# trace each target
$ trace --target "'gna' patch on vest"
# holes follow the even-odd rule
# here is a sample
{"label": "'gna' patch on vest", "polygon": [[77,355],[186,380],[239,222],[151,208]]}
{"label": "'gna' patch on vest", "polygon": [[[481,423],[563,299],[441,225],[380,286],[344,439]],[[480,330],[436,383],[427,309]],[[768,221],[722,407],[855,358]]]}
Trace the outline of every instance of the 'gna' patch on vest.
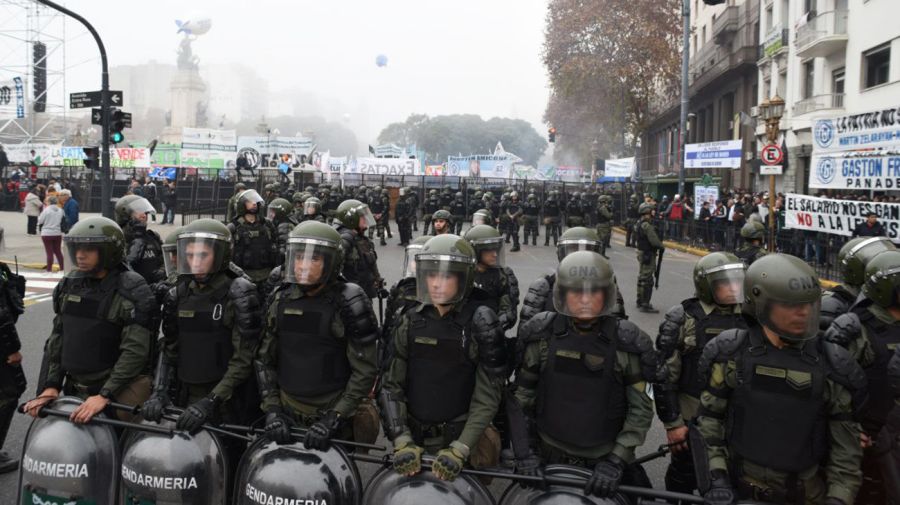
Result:
{"label": "'gna' patch on vest", "polygon": [[592,266],[574,266],[569,268],[569,276],[575,277],[590,278],[594,278],[599,277],[599,272],[597,268]]}
{"label": "'gna' patch on vest", "polygon": [[818,280],[814,277],[810,276],[811,277],[791,278],[788,281],[788,288],[795,291],[800,290],[808,290],[818,288],[819,286]]}

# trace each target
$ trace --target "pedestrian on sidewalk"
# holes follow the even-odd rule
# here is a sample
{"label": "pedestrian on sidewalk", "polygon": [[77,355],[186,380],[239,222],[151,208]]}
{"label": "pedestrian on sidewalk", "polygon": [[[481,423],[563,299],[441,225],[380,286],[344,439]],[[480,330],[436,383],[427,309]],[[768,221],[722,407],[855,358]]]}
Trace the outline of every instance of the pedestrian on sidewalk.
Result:
{"label": "pedestrian on sidewalk", "polygon": [[[59,199],[66,218],[66,227],[70,228],[78,222],[80,207],[78,202],[73,198],[71,190],[67,189],[63,189],[59,194]],[[67,229],[62,231],[67,232]]]}
{"label": "pedestrian on sidewalk", "polygon": [[34,186],[28,193],[25,198],[23,211],[27,217],[27,235],[36,235],[37,233],[38,216],[40,215],[43,208],[43,204],[39,194],[38,186]]}
{"label": "pedestrian on sidewalk", "polygon": [[38,226],[40,227],[41,235],[45,250],[47,261],[46,271],[52,272],[54,255],[57,259],[61,270],[64,270],[64,262],[61,249],[62,239],[62,222],[65,216],[64,212],[58,205],[57,197],[53,196],[49,197],[48,206],[43,210],[38,218]]}

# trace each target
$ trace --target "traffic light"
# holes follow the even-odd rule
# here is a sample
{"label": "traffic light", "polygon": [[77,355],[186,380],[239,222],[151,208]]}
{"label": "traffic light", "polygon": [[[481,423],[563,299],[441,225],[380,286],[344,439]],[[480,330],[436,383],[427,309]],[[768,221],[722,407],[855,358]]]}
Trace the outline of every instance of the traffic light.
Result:
{"label": "traffic light", "polygon": [[125,138],[122,132],[125,126],[124,117],[124,112],[118,109],[112,109],[110,113],[109,131],[110,135],[110,142],[113,144],[118,144],[124,141]]}
{"label": "traffic light", "polygon": [[556,134],[557,131],[555,127],[550,127],[548,131],[548,140],[551,144],[555,142]]}
{"label": "traffic light", "polygon": [[90,170],[99,170],[100,168],[99,157],[100,159],[100,151],[99,147],[83,147],[83,151],[86,158],[83,161],[85,167]]}

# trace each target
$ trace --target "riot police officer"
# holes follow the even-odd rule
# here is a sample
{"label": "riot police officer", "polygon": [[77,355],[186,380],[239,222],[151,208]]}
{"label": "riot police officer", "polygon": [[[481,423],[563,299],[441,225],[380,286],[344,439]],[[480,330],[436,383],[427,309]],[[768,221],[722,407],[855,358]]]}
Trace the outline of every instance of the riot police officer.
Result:
{"label": "riot police officer", "polygon": [[668,441],[672,446],[672,457],[665,476],[666,490],[691,494],[696,488],[696,478],[690,450],[686,445],[688,426],[698,412],[701,394],[707,384],[698,369],[699,358],[706,343],[724,330],[737,328],[746,329],[746,323],[741,314],[740,305],[743,300],[743,286],[746,266],[736,256],[729,253],[715,252],[702,257],[693,268],[694,296],[671,308],[660,325],[656,343],[661,359],[665,360],[668,374],[665,381],[654,385],[657,414],[664,424]]}
{"label": "riot police officer", "polygon": [[626,209],[626,216],[627,218],[624,223],[626,235],[626,247],[635,247],[635,239],[634,229],[639,220],[639,210],[640,204],[636,194],[631,194]]}
{"label": "riot police officer", "polygon": [[304,192],[296,192],[292,195],[291,199],[294,208],[293,212],[293,216],[296,221],[301,222],[305,213],[304,208],[305,202],[313,195],[305,190]]}
{"label": "riot police officer", "polygon": [[377,254],[371,241],[366,238],[365,233],[367,228],[376,224],[373,216],[367,205],[358,200],[351,199],[342,202],[335,212],[335,227],[342,239],[343,260],[341,272],[348,282],[354,283],[361,287],[369,298],[387,294],[384,288],[384,281],[378,269],[377,262]]}
{"label": "riot police officer", "polygon": [[596,214],[596,226],[598,237],[601,243],[601,249],[600,254],[606,257],[606,250],[609,246],[612,229],[612,221],[613,217],[612,210],[612,198],[608,195],[599,195],[597,203]]}
{"label": "riot police officer", "polygon": [[[584,492],[604,497],[614,496],[620,483],[649,487],[649,480],[640,465],[631,465],[635,449],[642,444],[653,419],[653,402],[648,393],[647,383],[657,379],[657,359],[649,336],[632,323],[612,315],[613,302],[616,298],[613,272],[607,260],[594,251],[576,251],[563,258],[559,265],[553,290],[554,311],[540,313],[519,328],[519,341],[524,347],[524,358],[517,371],[515,396],[524,411],[532,416],[536,424],[537,446],[532,448],[538,457],[519,457],[518,472],[535,473],[538,468],[535,459],[546,464],[560,463],[593,468],[593,473],[586,485]],[[510,426],[526,426],[525,422],[513,423],[511,418]],[[520,434],[511,434],[512,439],[524,439]]]}
{"label": "riot police officer", "polygon": [[439,199],[440,204],[440,208],[446,210],[450,211],[454,198],[454,194],[451,185],[446,184],[441,192]]}
{"label": "riot police officer", "polygon": [[821,289],[815,271],[798,257],[780,254],[770,254],[754,262],[745,273],[743,314],[747,317],[747,329],[734,329],[723,332],[706,345],[701,356],[700,371],[709,378],[701,398],[697,424],[708,457],[698,458],[696,472],[707,502],[715,505],[735,502],[735,498],[783,504],[851,504],[860,484],[859,469],[862,457],[859,425],[853,419],[853,394],[865,385],[865,375],[846,350],[817,336]]}
{"label": "riot police officer", "polygon": [[390,219],[390,194],[388,188],[381,189],[381,198],[383,202],[384,209],[385,209],[380,218],[376,216],[376,220],[379,221],[387,235],[387,238],[393,238],[389,223]]}
{"label": "riot police officer", "polygon": [[450,211],[452,218],[453,228],[452,233],[459,235],[461,235],[463,223],[466,218],[466,205],[463,193],[461,192],[457,192],[453,201],[450,206]]}
{"label": "riot police officer", "polygon": [[279,197],[272,200],[267,207],[267,219],[276,229],[277,247],[279,255],[279,259],[283,259],[289,233],[298,222],[293,218],[291,205],[288,200]]}
{"label": "riot police officer", "polygon": [[398,233],[400,236],[400,246],[407,246],[412,238],[411,221],[414,218],[409,189],[406,187],[399,188],[399,196],[395,208],[395,219],[397,223]]}
{"label": "riot police officer", "polygon": [[368,239],[371,240],[376,230],[380,245],[384,246],[386,245],[385,236],[385,232],[383,224],[382,216],[388,209],[382,196],[377,186],[370,197],[369,197],[367,202],[375,220],[375,226],[368,228]]}
{"label": "riot police officer", "polygon": [[493,226],[501,230],[500,226],[501,206],[499,201],[494,196],[492,192],[486,192],[484,195],[484,208],[490,211],[491,215],[494,220]]}
{"label": "riot police officer", "polygon": [[497,410],[507,370],[502,329],[496,314],[489,308],[469,299],[474,284],[475,252],[465,240],[455,235],[442,235],[430,239],[416,257],[417,296],[421,305],[400,315],[392,329],[391,355],[380,398],[386,434],[394,443],[394,469],[401,474],[410,475],[420,472],[422,452],[437,454],[431,470],[439,478],[453,481],[471,455],[473,466],[493,466],[499,454],[498,436],[489,425]]}
{"label": "riot police officer", "polygon": [[580,192],[574,192],[567,203],[565,209],[567,227],[579,227],[584,225],[584,210]]}
{"label": "riot police officer", "polygon": [[540,210],[540,205],[535,194],[530,192],[526,198],[526,202],[523,209],[524,227],[524,242],[527,246],[529,236],[531,236],[533,246],[535,247],[539,229],[538,224]]}
{"label": "riot police officer", "polygon": [[480,290],[478,299],[493,310],[497,315],[504,330],[512,329],[516,322],[516,309],[518,297],[513,301],[510,294],[510,282],[518,282],[511,270],[505,270],[503,238],[497,230],[487,225],[477,225],[468,230],[464,237],[473,249],[475,253],[476,263],[474,277],[474,285]]}
{"label": "riot police officer", "polygon": [[868,262],[878,254],[887,250],[897,250],[890,240],[885,237],[860,237],[849,240],[839,251],[836,259],[844,283],[823,292],[820,322],[820,329],[827,330],[835,318],[848,312],[859,296],[865,281],[865,272]]}
{"label": "riot police officer", "polygon": [[435,237],[436,235],[451,234],[452,222],[451,224],[452,217],[449,211],[444,209],[438,209],[432,216],[432,225]]}
{"label": "riot police officer", "polygon": [[418,231],[418,214],[420,207],[419,188],[414,189],[407,187],[407,193],[409,197],[410,213],[410,218],[412,225],[412,231],[414,232]]}
{"label": "riot police officer", "polygon": [[326,450],[334,437],[352,438],[355,424],[368,426],[364,441],[372,443],[377,435],[378,423],[356,413],[374,384],[376,373],[376,347],[378,328],[371,301],[359,285],[342,281],[339,275],[343,258],[341,234],[327,225],[310,220],[299,225],[291,232],[284,270],[284,282],[277,288],[268,305],[265,325],[256,363],[263,409],[266,414],[266,432],[278,443],[291,442],[290,428],[295,424],[308,428],[304,443],[309,449]]}
{"label": "riot police officer", "polygon": [[545,227],[545,246],[549,246],[549,242],[552,236],[555,248],[558,244],[558,239],[561,233],[560,227],[561,217],[561,209],[557,190],[551,190],[544,205],[543,211]]}
{"label": "riot police officer", "polygon": [[233,262],[242,269],[255,284],[261,286],[271,271],[278,263],[279,256],[277,231],[271,221],[261,214],[263,200],[255,190],[247,190],[240,194],[236,203],[236,219],[227,225],[233,242]]}
{"label": "riot police officer", "polygon": [[155,210],[152,205],[147,199],[134,195],[128,195],[118,200],[115,207],[116,222],[121,228],[124,234],[126,243],[126,251],[125,262],[136,272],[144,278],[148,285],[152,285],[166,278],[162,256],[162,240],[156,232],[147,228],[148,214],[155,214]]}
{"label": "riot police officer", "polygon": [[225,223],[231,223],[236,217],[236,206],[237,200],[241,193],[247,189],[245,184],[241,182],[235,184],[234,189],[234,193],[229,199],[227,203],[226,210]]}
{"label": "riot police officer", "polygon": [[518,192],[514,191],[511,194],[505,210],[507,218],[506,240],[507,244],[511,235],[513,243],[512,252],[520,251],[519,238],[520,219],[523,213],[523,208],[519,200]]}
{"label": "riot police officer", "polygon": [[142,412],[145,419],[158,422],[162,417],[165,407],[171,405],[185,408],[175,426],[194,433],[205,423],[212,420],[239,422],[250,421],[248,413],[235,408],[240,402],[241,387],[252,375],[252,363],[262,326],[262,305],[255,285],[230,263],[231,249],[230,232],[224,224],[212,219],[199,219],[185,226],[177,238],[177,251],[179,280],[169,292],[163,304],[163,331],[162,348],[154,377],[153,394],[144,404]]}
{"label": "riot police officer", "polygon": [[[553,290],[556,280],[556,272],[554,271],[546,275],[540,277],[531,283],[525,297],[519,316],[520,326],[525,323],[539,313],[555,310],[552,297]],[[579,250],[600,251],[600,242],[595,230],[583,227],[574,227],[567,230],[563,233],[557,247],[557,257],[559,261],[568,255]],[[617,286],[616,291],[616,303],[611,312],[618,317],[627,319],[624,303],[621,292]]]}
{"label": "riot police officer", "polygon": [[665,248],[658,236],[652,222],[654,209],[653,204],[645,203],[640,206],[640,221],[636,228],[637,236],[637,257],[639,264],[639,273],[637,281],[637,305],[640,312],[653,313],[659,312],[650,303],[654,287],[655,265],[658,254],[662,254]]}
{"label": "riot police officer", "polygon": [[472,227],[479,225],[486,225],[494,227],[494,220],[492,216],[490,211],[486,209],[480,209],[473,213],[472,220]]}
{"label": "riot police officer", "polygon": [[[22,365],[21,343],[15,325],[19,317],[24,311],[25,278],[12,272],[6,263],[0,262],[0,355],[2,359],[0,363],[0,449],[4,445],[17,405],[18,399],[28,386]],[[15,471],[18,467],[18,457],[12,457],[6,452],[0,452],[0,474]],[[3,241],[3,231],[0,227],[0,246]]]}
{"label": "riot police officer", "polygon": [[429,235],[429,226],[431,226],[434,213],[440,210],[440,202],[438,198],[437,190],[433,189],[429,191],[428,197],[423,204],[424,204],[423,217],[424,224],[423,235]]}
{"label": "riot police officer", "polygon": [[149,395],[150,379],[143,375],[149,368],[148,360],[151,347],[151,335],[155,338],[155,298],[142,276],[129,270],[124,263],[125,238],[121,229],[114,221],[101,217],[89,217],[76,223],[64,239],[70,262],[76,269],[65,276],[54,289],[53,304],[55,315],[50,336],[45,345],[46,372],[39,387],[40,396],[26,404],[26,410],[35,417],[42,406],[63,393],[78,396],[85,400],[71,415],[73,422],[86,423],[113,400],[133,405],[143,402]]}
{"label": "riot police officer", "polygon": [[900,300],[898,296],[900,285],[900,251],[888,250],[879,253],[868,261],[865,270],[865,280],[862,290],[862,295],[848,313],[837,316],[824,335],[824,339],[849,349],[851,354],[863,368],[867,377],[868,399],[858,415],[862,425],[864,453],[862,464],[863,482],[855,503],[862,505],[871,505],[889,502],[885,495],[885,481],[892,478],[882,474],[879,461],[886,448],[872,446],[872,442],[885,425],[894,404],[894,394],[891,389],[888,371],[888,365],[895,347],[900,347]]}
{"label": "riot police officer", "polygon": [[327,221],[322,211],[322,205],[321,200],[315,197],[308,197],[303,204],[303,213],[300,222],[303,222],[312,220],[324,223]]}
{"label": "riot police officer", "polygon": [[735,251],[735,255],[743,261],[748,266],[767,253],[762,247],[762,243],[766,230],[764,225],[757,221],[749,221],[740,229],[740,236],[744,239],[744,243]]}
{"label": "riot police officer", "polygon": [[391,348],[390,333],[395,321],[404,313],[418,306],[415,256],[423,249],[425,243],[433,237],[427,236],[415,237],[405,249],[402,278],[390,288],[386,306],[385,316],[382,326],[382,335],[384,339],[381,347],[382,355],[379,359],[379,370],[384,371],[388,353]]}

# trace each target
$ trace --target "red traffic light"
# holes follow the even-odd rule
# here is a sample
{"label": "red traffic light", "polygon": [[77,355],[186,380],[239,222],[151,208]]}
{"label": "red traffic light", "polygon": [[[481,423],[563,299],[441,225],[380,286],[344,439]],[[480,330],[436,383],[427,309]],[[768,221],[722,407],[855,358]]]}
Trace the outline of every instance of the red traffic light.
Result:
{"label": "red traffic light", "polygon": [[557,131],[555,127],[550,127],[548,131],[548,140],[550,143],[554,143]]}

